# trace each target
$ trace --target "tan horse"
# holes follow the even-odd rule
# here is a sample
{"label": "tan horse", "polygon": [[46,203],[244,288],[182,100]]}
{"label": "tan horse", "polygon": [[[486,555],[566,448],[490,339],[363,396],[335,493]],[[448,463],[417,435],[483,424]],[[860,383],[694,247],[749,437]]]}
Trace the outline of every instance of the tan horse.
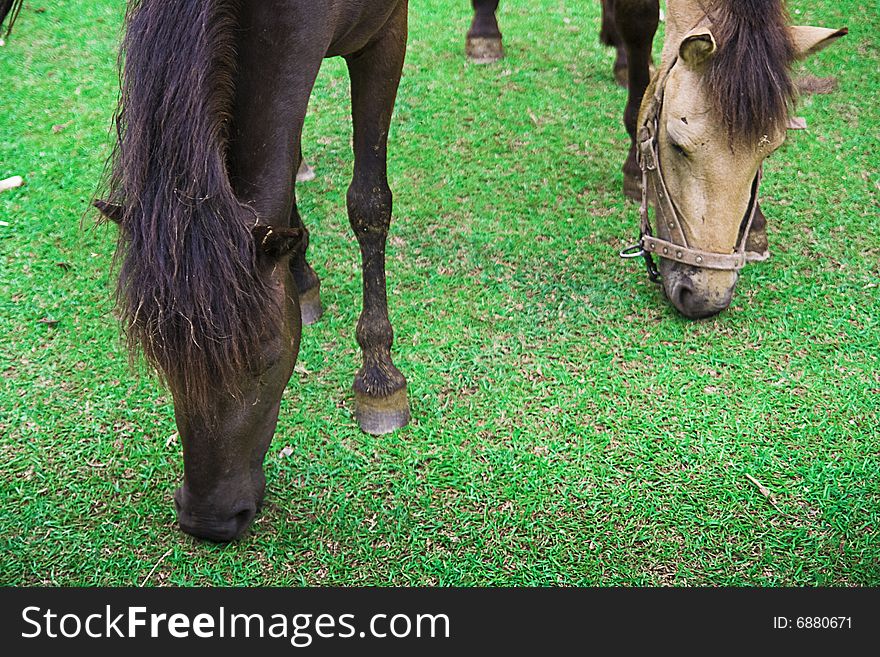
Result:
{"label": "tan horse", "polygon": [[[790,75],[790,64],[822,49],[847,33],[843,30],[789,25],[782,0],[668,0],[666,33],[660,66],[643,96],[637,123],[636,152],[642,184],[642,237],[635,254],[645,256],[653,270],[651,255],[659,257],[659,273],[666,295],[680,312],[691,318],[711,317],[730,304],[740,268],[749,260],[767,257],[749,250],[764,251],[766,236],[749,234],[752,227],[764,228],[757,197],[762,163],[784,141],[795,90]],[[652,231],[647,216],[648,198],[653,206],[656,231]]]}

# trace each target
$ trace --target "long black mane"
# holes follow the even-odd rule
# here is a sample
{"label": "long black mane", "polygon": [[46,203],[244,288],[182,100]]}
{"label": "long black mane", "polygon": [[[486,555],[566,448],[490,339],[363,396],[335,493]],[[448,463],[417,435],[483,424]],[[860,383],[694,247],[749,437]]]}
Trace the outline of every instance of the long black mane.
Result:
{"label": "long black mane", "polygon": [[236,393],[235,373],[254,366],[261,337],[278,317],[267,286],[257,271],[256,251],[251,230],[256,221],[254,213],[237,201],[229,181],[226,159],[235,70],[234,43],[239,0],[204,0],[197,2],[169,2],[165,0],[141,0],[131,3],[126,18],[126,31],[120,56],[122,86],[117,118],[118,139],[108,183],[111,200],[122,208],[117,256],[118,269],[117,304],[132,353],[140,349],[192,408],[205,410],[211,392],[221,389]]}
{"label": "long black mane", "polygon": [[783,0],[718,0],[712,4],[709,13],[718,48],[708,67],[706,81],[716,109],[733,141],[755,141],[777,129],[784,127],[796,93],[790,70],[795,54],[788,28],[788,16]]}

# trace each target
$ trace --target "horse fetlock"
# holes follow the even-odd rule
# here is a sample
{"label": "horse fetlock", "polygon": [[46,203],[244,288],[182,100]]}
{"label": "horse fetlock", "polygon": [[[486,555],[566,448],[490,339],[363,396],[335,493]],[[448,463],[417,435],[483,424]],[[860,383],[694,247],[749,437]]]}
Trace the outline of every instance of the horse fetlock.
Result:
{"label": "horse fetlock", "polygon": [[406,378],[393,363],[388,349],[381,348],[364,352],[364,363],[355,376],[354,385],[355,390],[374,397],[386,397],[396,391],[406,387]]}
{"label": "horse fetlock", "polygon": [[366,354],[375,351],[390,353],[390,349],[393,343],[393,328],[386,314],[367,312],[362,312],[356,330],[356,338],[359,345]]}

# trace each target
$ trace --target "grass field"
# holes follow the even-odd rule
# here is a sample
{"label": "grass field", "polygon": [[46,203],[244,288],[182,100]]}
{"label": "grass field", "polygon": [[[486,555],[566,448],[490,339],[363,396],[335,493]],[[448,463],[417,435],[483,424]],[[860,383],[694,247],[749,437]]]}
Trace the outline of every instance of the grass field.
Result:
{"label": "grass field", "polygon": [[390,173],[396,204],[387,265],[396,362],[408,378],[414,422],[403,431],[375,438],[356,430],[350,381],[360,361],[353,334],[360,306],[360,257],[344,211],[351,166],[348,82],[341,59],[325,62],[306,123],[305,150],[319,177],[298,190],[301,209],[312,234],[311,261],[322,278],[326,315],[306,331],[267,463],[267,506],[245,539],[226,547],[196,542],[176,528],[172,497],[183,471],[169,397],[143,365],[129,369],[111,304],[115,228],[95,226],[87,208],[109,150],[111,118],[117,93],[115,59],[124,8],[119,0],[84,0],[76,3],[27,3],[12,36],[0,50],[0,178],[22,174],[27,184],[0,197],[0,585],[880,585],[880,221],[880,178],[877,171],[880,20],[876,3],[863,0],[792,0],[796,22],[850,28],[850,36],[797,69],[840,80],[837,92],[804,98],[798,111],[809,123],[767,162],[763,187],[773,258],[744,270],[732,308],[713,320],[694,322],[680,319],[638,267],[615,257],[637,234],[637,208],[623,200],[621,166],[627,142],[621,122],[624,94],[611,80],[612,53],[598,45],[599,5],[594,0],[508,0],[500,13],[509,57],[497,66],[477,67],[463,61],[468,2],[414,0],[408,58],[392,131]]}

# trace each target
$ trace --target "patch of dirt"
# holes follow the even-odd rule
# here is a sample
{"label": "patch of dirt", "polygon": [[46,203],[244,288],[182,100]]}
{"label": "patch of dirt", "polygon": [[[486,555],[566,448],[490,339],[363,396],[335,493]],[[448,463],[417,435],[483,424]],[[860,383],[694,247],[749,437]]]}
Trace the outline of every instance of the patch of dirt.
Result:
{"label": "patch of dirt", "polygon": [[797,79],[796,83],[798,91],[803,95],[820,94],[830,94],[837,90],[838,86],[838,80],[835,76],[821,77],[809,75],[805,75]]}

